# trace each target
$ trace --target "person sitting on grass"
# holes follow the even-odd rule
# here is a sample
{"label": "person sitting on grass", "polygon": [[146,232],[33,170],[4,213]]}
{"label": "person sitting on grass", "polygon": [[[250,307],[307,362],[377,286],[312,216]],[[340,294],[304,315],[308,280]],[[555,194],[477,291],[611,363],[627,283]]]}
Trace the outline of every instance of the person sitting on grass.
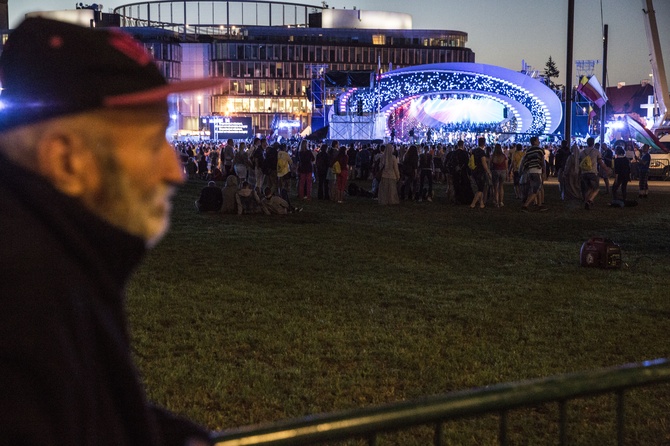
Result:
{"label": "person sitting on grass", "polygon": [[254,188],[252,188],[250,182],[244,181],[240,190],[236,193],[235,197],[237,205],[237,215],[248,214],[257,214],[265,212],[260,199]]}
{"label": "person sitting on grass", "polygon": [[302,208],[296,208],[290,205],[289,202],[277,195],[275,195],[270,187],[266,187],[264,191],[264,197],[262,201],[263,209],[267,215],[271,214],[284,215],[290,213],[297,213],[302,211]]}
{"label": "person sitting on grass", "polygon": [[222,212],[225,214],[234,214],[238,212],[237,207],[236,195],[238,191],[238,178],[234,175],[229,175],[226,179],[225,185],[222,189],[223,201]]}
{"label": "person sitting on grass", "polygon": [[214,181],[210,181],[207,186],[202,189],[198,200],[196,200],[195,205],[199,212],[219,212],[223,203],[223,197],[222,190],[218,187]]}

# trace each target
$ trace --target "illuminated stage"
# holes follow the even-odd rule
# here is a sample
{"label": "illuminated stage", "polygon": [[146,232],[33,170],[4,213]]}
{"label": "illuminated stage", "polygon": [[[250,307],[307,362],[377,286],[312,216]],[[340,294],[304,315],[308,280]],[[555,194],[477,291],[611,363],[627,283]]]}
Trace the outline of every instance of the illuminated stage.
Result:
{"label": "illuminated stage", "polygon": [[[400,140],[427,139],[451,142],[455,139],[462,139],[467,135],[487,135],[491,141],[514,139],[526,140],[532,135],[551,134],[557,129],[562,119],[562,106],[559,98],[552,90],[539,81],[521,73],[495,66],[472,63],[446,63],[415,66],[387,72],[378,77],[371,88],[351,88],[340,96],[338,113],[330,118],[330,139],[361,139],[346,136],[368,135],[372,138],[388,138],[392,136]],[[349,117],[353,114],[359,115],[355,125]]]}

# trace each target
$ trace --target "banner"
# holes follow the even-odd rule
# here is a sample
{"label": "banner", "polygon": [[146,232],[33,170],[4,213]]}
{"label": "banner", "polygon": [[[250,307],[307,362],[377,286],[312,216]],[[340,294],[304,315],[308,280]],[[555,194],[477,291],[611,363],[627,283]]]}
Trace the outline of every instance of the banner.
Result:
{"label": "banner", "polygon": [[608,99],[605,92],[595,76],[582,76],[576,90],[586,99],[594,103],[601,109],[606,103]]}

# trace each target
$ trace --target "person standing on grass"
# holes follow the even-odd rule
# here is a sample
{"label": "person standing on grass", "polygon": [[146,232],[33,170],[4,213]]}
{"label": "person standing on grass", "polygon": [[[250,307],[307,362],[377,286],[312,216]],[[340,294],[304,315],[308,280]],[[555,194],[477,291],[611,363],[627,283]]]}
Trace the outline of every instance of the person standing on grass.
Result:
{"label": "person standing on grass", "polygon": [[234,143],[233,139],[228,139],[226,144],[222,150],[221,157],[221,161],[223,168],[223,173],[226,178],[230,175],[234,175],[235,173],[233,167],[234,163],[235,151]]}
{"label": "person standing on grass", "polygon": [[478,203],[480,208],[484,208],[486,199],[485,192],[488,186],[491,182],[491,173],[487,156],[485,151],[486,141],[483,137],[478,139],[478,147],[472,151],[472,156],[474,156],[475,168],[472,173],[477,189],[470,207],[475,208]]}
{"label": "person standing on grass", "polygon": [[521,161],[524,155],[524,149],[522,144],[517,143],[514,151],[511,157],[510,169],[512,174],[513,185],[514,185],[515,198],[519,199],[523,199],[522,187],[520,183],[520,175],[521,177],[520,169]]}
{"label": "person standing on grass", "polygon": [[580,150],[578,144],[573,144],[570,150],[571,152],[566,161],[563,171],[563,184],[562,199],[565,200],[572,199],[579,200],[583,200],[579,176],[579,164]]}
{"label": "person standing on grass", "polygon": [[555,160],[555,172],[558,179],[559,189],[560,194],[562,200],[565,200],[566,180],[564,174],[566,163],[570,154],[569,144],[567,140],[562,140],[561,144],[556,153]]}
{"label": "person standing on grass", "polygon": [[346,149],[345,145],[339,148],[339,149],[332,167],[335,167],[335,164],[339,164],[339,172],[335,168],[336,178],[336,190],[335,188],[336,195],[335,200],[339,203],[343,203],[344,199],[344,194],[347,186],[348,176],[348,158]]}
{"label": "person standing on grass", "polygon": [[527,149],[520,163],[520,174],[525,177],[525,183],[522,181],[526,188],[527,192],[527,197],[522,206],[522,211],[528,211],[530,204],[536,202],[541,212],[547,210],[543,203],[544,199],[543,182],[546,170],[546,163],[544,162],[545,154],[544,150],[540,146],[540,142],[538,136],[533,136],[530,140],[531,147]]}
{"label": "person standing on grass", "polygon": [[0,58],[0,81],[3,87],[0,114],[0,265],[0,443],[10,445],[107,445],[190,446],[210,444],[210,432],[149,402],[134,363],[126,312],[126,286],[145,254],[165,235],[170,221],[171,197],[185,178],[176,154],[165,137],[170,121],[167,95],[213,87],[221,80],[201,79],[168,84],[148,52],[128,34],[118,29],[86,27],[43,18],[27,18],[10,34]]}
{"label": "person standing on grass", "polygon": [[468,167],[469,155],[465,149],[463,140],[458,140],[456,149],[452,158],[453,164],[453,178],[455,198],[456,203],[461,204],[470,204],[473,199],[473,194]]}
{"label": "person standing on grass", "polygon": [[266,176],[268,185],[272,190],[274,194],[276,192],[280,189],[279,188],[277,171],[278,165],[278,159],[279,143],[275,142],[271,145],[266,147],[265,151],[264,168],[264,172]]}
{"label": "person standing on grass", "polygon": [[612,172],[613,166],[614,154],[612,150],[608,147],[606,143],[603,143],[600,149],[603,162],[608,168],[607,170],[599,169],[599,173],[605,185],[605,194],[609,194],[610,187],[609,178]]}
{"label": "person standing on grass", "polygon": [[307,140],[302,140],[300,144],[300,149],[298,153],[298,171],[299,175],[298,198],[307,200],[311,200],[312,195],[313,173],[313,165],[315,161],[315,158],[312,152],[308,147]]}
{"label": "person standing on grass", "polygon": [[[599,194],[599,181],[598,170],[599,166],[605,172],[610,172],[610,168],[605,165],[603,161],[599,150],[594,147],[595,140],[592,136],[587,139],[587,146],[580,155],[579,161],[580,173],[580,180],[585,209],[588,210],[593,207],[595,197]],[[591,159],[586,160],[587,157]]]}
{"label": "person standing on grass", "polygon": [[400,175],[397,158],[394,155],[393,144],[387,144],[383,153],[383,157],[380,162],[381,178],[378,194],[378,202],[382,205],[390,205],[399,204],[398,187],[398,180],[400,179]]}
{"label": "person standing on grass", "polygon": [[423,147],[422,152],[419,157],[419,165],[418,163],[420,177],[419,181],[419,185],[416,196],[417,201],[421,201],[424,197],[424,181],[427,181],[428,188],[425,197],[427,201],[432,202],[433,188],[433,157],[430,146],[427,145]]}
{"label": "person standing on grass", "polygon": [[291,191],[291,181],[293,161],[290,155],[288,154],[286,145],[282,145],[278,146],[277,157],[277,164],[276,168],[277,176],[278,192],[280,196],[288,198],[289,194]]}
{"label": "person standing on grass", "polygon": [[627,198],[627,185],[630,179],[630,160],[625,155],[625,150],[620,147],[616,149],[616,156],[614,160],[614,169],[615,179],[612,188],[612,195],[613,200],[617,200],[618,190],[620,186],[623,200],[625,202]]}
{"label": "person standing on grass", "polygon": [[240,184],[245,181],[247,181],[250,162],[247,150],[246,149],[246,145],[244,142],[240,142],[234,156],[234,171],[238,179],[238,183]]}
{"label": "person standing on grass", "polygon": [[637,161],[638,170],[639,186],[639,197],[644,199],[648,198],[648,176],[649,168],[651,160],[649,152],[649,145],[644,143],[640,150],[640,156],[635,158]]}
{"label": "person standing on grass", "polygon": [[[417,146],[412,143],[404,154],[402,161],[403,183],[400,188],[400,199],[405,199],[406,196],[408,200],[418,199],[419,195],[419,191],[417,191],[417,174],[419,163],[419,158]],[[384,158],[381,159],[383,162]]]}
{"label": "person standing on grass", "polygon": [[329,165],[328,144],[322,144],[315,158],[315,164],[317,180],[317,200],[330,200],[330,189],[328,175],[330,169]]}
{"label": "person standing on grass", "polygon": [[508,162],[507,158],[503,152],[501,144],[496,144],[491,158],[492,184],[493,188],[494,200],[496,207],[504,207],[504,183],[507,177],[508,166]]}
{"label": "person standing on grass", "polygon": [[252,184],[256,191],[260,193],[264,190],[265,180],[264,165],[265,151],[267,144],[265,138],[261,139],[255,137],[253,144],[253,148],[250,155],[250,159],[254,173],[255,180]]}

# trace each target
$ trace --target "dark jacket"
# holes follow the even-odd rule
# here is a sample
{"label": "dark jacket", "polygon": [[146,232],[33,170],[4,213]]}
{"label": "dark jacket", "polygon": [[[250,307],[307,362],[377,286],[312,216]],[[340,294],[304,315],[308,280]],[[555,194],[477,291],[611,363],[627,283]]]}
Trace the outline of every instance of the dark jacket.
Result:
{"label": "dark jacket", "polygon": [[131,357],[124,304],[124,286],[145,253],[144,241],[115,228],[88,212],[75,200],[57,192],[43,179],[0,158],[0,269],[0,444],[59,445],[182,445],[188,435],[208,435],[198,427],[151,406],[147,401]]}
{"label": "dark jacket", "polygon": [[214,186],[210,186],[208,185],[202,189],[198,201],[199,210],[202,212],[216,212],[220,211],[223,203],[223,196],[221,188]]}
{"label": "dark jacket", "polygon": [[313,163],[315,160],[313,153],[309,150],[301,150],[298,155],[299,159],[298,170],[299,173],[304,173],[308,174],[313,172]]}

